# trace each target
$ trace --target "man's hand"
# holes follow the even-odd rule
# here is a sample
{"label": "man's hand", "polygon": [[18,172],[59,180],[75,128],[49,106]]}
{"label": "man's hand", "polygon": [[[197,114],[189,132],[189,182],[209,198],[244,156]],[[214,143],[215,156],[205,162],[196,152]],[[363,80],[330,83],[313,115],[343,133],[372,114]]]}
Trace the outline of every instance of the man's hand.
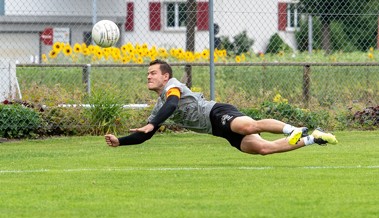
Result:
{"label": "man's hand", "polygon": [[107,134],[106,136],[105,134],[105,140],[108,146],[115,147],[119,146],[120,145],[119,141],[117,137],[111,134]]}
{"label": "man's hand", "polygon": [[149,123],[149,124],[146,125],[140,128],[132,129],[130,129],[130,132],[140,132],[147,133],[151,132],[154,128],[154,127],[153,125]]}

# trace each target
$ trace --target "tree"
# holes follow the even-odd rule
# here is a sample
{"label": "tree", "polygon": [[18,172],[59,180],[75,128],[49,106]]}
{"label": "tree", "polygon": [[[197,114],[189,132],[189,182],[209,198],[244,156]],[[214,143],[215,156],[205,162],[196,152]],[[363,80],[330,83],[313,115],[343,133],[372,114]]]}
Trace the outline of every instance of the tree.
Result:
{"label": "tree", "polygon": [[[195,48],[195,37],[196,17],[196,0],[187,0],[186,5],[187,13],[186,22],[187,26],[186,31],[186,51],[189,51],[194,52]],[[187,86],[191,88],[192,86],[192,66],[190,65],[185,65],[185,74],[183,78],[182,79],[184,83],[186,83]]]}
{"label": "tree", "polygon": [[379,5],[377,0],[300,0],[300,12],[303,14],[308,14],[318,18],[321,23],[321,39],[322,49],[328,54],[333,50],[332,43],[332,23],[336,22],[339,27],[341,23],[344,36],[346,34],[351,41],[349,43],[360,49],[367,47],[368,42],[371,44],[377,33],[376,25],[377,19],[377,14]]}

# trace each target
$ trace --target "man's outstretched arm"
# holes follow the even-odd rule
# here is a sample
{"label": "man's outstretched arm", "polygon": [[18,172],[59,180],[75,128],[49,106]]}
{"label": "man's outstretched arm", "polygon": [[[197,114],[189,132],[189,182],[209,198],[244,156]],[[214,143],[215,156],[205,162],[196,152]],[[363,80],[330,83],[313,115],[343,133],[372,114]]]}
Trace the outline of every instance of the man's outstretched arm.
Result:
{"label": "man's outstretched arm", "polygon": [[159,128],[161,123],[162,123],[173,114],[177,107],[180,98],[176,95],[170,95],[165,103],[152,121],[143,127],[129,130],[133,133],[127,136],[118,138],[111,134],[104,135],[106,142],[109,146],[116,147],[122,145],[127,145],[140,144],[150,139]]}
{"label": "man's outstretched arm", "polygon": [[157,126],[151,131],[147,133],[141,132],[135,132],[127,136],[122,137],[118,138],[115,136],[111,134],[109,134],[105,135],[105,140],[108,145],[114,147],[126,145],[129,145],[140,144],[150,139],[159,128],[159,126]]}

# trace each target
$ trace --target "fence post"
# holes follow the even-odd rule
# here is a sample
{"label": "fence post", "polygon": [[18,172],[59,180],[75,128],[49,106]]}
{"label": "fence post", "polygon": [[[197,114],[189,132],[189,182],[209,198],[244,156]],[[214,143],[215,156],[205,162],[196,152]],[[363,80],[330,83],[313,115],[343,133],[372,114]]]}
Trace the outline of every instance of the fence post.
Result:
{"label": "fence post", "polygon": [[303,98],[305,102],[305,106],[307,109],[309,105],[310,93],[310,76],[311,70],[310,65],[304,65],[303,72]]}
{"label": "fence post", "polygon": [[210,96],[211,100],[215,100],[215,73],[214,54],[214,24],[213,5],[214,0],[209,0],[209,9],[208,7],[209,13],[209,35],[210,55]]}
{"label": "fence post", "polygon": [[185,76],[184,74],[185,81],[184,81],[187,87],[191,88],[192,86],[192,66],[190,65],[185,65]]}
{"label": "fence post", "polygon": [[90,82],[90,76],[91,68],[91,64],[86,64],[88,65],[83,66],[82,77],[82,81],[85,87],[85,90],[89,96],[91,91]]}

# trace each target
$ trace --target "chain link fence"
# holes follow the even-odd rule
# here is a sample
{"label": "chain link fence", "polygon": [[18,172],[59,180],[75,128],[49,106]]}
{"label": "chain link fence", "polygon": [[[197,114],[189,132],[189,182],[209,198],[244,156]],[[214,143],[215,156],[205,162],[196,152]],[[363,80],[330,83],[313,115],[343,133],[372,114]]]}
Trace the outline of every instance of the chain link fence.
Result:
{"label": "chain link fence", "polygon": [[[321,125],[332,130],[365,125],[371,127],[379,125],[379,66],[378,37],[379,2],[375,0],[242,0],[238,1],[172,0],[84,0],[80,1],[68,0],[53,1],[43,0],[0,0],[0,99],[1,103],[0,137],[19,138],[46,135],[63,135],[102,134],[106,132],[125,133],[130,127],[143,124],[156,98],[146,87],[146,72],[149,61],[156,59],[165,59],[174,66],[174,76],[197,92],[203,92],[206,98],[233,104],[254,118],[273,117],[293,124],[314,127]],[[112,48],[100,48],[92,43],[91,30],[94,23],[103,19],[112,20],[119,26],[121,33],[120,41]]]}

